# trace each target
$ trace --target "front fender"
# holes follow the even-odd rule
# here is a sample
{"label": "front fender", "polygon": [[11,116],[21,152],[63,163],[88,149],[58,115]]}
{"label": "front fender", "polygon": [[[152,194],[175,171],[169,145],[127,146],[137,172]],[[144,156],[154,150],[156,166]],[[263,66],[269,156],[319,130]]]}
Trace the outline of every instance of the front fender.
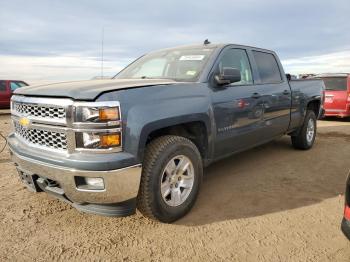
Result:
{"label": "front fender", "polygon": [[[128,134],[128,138],[125,142],[127,147],[134,153],[135,153],[139,161],[142,161],[147,139],[152,132],[164,128],[191,122],[202,122],[205,126],[208,136],[208,140],[212,137],[209,104],[206,97],[190,97],[192,98],[173,99],[165,100],[155,104],[150,104],[136,105],[129,109],[127,120],[126,131]],[[209,140],[207,145],[211,144]]]}

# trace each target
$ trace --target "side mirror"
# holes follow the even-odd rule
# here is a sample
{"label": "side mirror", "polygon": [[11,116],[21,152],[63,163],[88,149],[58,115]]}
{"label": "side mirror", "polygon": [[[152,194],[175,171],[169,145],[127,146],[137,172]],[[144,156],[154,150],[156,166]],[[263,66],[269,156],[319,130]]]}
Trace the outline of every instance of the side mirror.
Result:
{"label": "side mirror", "polygon": [[227,85],[232,83],[241,81],[241,74],[239,69],[228,67],[224,67],[221,74],[215,76],[215,79],[218,85]]}
{"label": "side mirror", "polygon": [[291,74],[287,73],[286,76],[287,80],[290,81],[291,81],[292,77]]}

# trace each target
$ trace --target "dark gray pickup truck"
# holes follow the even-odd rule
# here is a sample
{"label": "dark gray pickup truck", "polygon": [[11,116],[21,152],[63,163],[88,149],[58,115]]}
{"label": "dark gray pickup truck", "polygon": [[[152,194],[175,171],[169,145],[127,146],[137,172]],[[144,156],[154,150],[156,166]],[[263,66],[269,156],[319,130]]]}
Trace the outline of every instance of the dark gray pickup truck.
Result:
{"label": "dark gray pickup truck", "polygon": [[133,214],[137,207],[145,216],[165,222],[172,222],[185,215],[194,204],[200,188],[204,166],[224,157],[262,144],[284,135],[289,135],[294,147],[298,149],[311,149],[316,135],[316,120],[323,112],[324,85],[321,80],[292,81],[285,75],[277,55],[270,50],[231,44],[205,44],[161,50],[143,56],[128,66],[112,79],[61,83],[17,89],[11,103],[11,109],[14,131],[9,137],[9,147],[21,180],[32,190],[37,192],[44,191],[69,203],[81,211],[106,215],[122,216]]}

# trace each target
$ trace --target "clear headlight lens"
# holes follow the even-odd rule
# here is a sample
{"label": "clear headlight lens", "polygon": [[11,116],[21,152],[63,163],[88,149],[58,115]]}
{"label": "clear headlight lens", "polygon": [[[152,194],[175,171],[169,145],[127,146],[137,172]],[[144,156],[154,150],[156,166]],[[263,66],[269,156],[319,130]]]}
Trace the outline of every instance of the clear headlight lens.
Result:
{"label": "clear headlight lens", "polygon": [[[113,149],[116,151],[121,150],[121,119],[120,106],[119,102],[113,102],[105,101],[107,102],[100,101],[102,102],[77,102],[74,107],[75,117],[75,123],[72,124],[76,126],[75,134],[76,140],[76,148],[81,150],[85,149],[90,150],[94,149],[107,150]],[[120,149],[116,148],[120,146]]]}

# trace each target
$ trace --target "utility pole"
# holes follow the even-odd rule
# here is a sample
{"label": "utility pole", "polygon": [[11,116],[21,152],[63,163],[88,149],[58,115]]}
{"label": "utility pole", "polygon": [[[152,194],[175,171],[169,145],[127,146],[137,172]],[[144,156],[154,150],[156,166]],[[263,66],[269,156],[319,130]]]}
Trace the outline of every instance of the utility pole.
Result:
{"label": "utility pole", "polygon": [[104,64],[103,66],[104,60],[104,26],[102,29],[102,33],[101,48],[101,79],[103,79],[104,73]]}

